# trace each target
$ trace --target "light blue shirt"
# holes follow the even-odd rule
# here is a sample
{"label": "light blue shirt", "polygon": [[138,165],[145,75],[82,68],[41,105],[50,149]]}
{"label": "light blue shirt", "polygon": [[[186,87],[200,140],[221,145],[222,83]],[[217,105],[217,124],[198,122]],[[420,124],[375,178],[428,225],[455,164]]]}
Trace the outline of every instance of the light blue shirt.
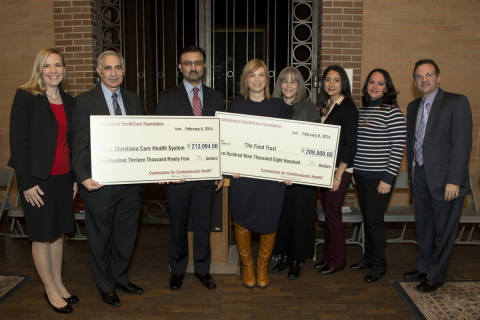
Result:
{"label": "light blue shirt", "polygon": [[[104,94],[105,99],[107,103],[110,114],[110,115],[115,116],[115,114],[113,106],[113,92],[106,88],[103,83],[101,83],[101,87]],[[121,110],[122,114],[122,116],[126,115],[126,113],[123,102],[120,89],[116,91],[117,95],[118,95],[117,100]]]}
{"label": "light blue shirt", "polygon": [[[193,90],[195,87],[191,85],[191,84],[184,80],[183,81],[191,106],[194,94]],[[198,95],[201,101],[202,106],[203,108],[203,89],[202,82],[199,82],[201,83],[197,86],[198,90],[199,88]]]}

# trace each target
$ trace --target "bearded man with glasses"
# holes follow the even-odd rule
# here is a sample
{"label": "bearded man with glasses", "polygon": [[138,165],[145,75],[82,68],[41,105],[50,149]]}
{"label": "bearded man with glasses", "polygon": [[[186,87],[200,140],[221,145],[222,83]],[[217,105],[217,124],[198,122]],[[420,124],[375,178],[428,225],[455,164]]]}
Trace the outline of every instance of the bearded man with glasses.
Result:
{"label": "bearded man with glasses", "polygon": [[[193,230],[193,255],[195,275],[200,281],[202,285],[209,289],[216,289],[216,283],[209,273],[211,261],[210,234],[210,226],[215,194],[223,185],[223,180],[186,181],[182,180],[175,183],[169,184],[167,188],[167,196],[170,213],[169,260],[172,275],[170,279],[170,290],[175,291],[179,290],[182,285],[188,262],[188,222],[191,214]],[[205,69],[206,53],[201,47],[187,46],[180,51],[178,62],[178,67],[182,74],[184,80],[175,87],[160,93],[155,115],[176,116],[215,116],[215,111],[225,111],[222,93],[204,85],[202,81]]]}

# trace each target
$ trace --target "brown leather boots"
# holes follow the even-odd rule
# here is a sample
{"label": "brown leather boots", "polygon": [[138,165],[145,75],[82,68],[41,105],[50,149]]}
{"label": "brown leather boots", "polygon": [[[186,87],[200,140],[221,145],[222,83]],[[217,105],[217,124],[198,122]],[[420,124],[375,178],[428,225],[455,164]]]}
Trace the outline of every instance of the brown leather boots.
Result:
{"label": "brown leather boots", "polygon": [[238,251],[243,265],[243,280],[244,284],[247,288],[251,288],[255,287],[255,283],[259,288],[266,289],[269,284],[269,280],[267,272],[268,265],[276,238],[276,233],[265,234],[261,234],[260,243],[259,254],[257,262],[257,281],[255,281],[255,277],[251,245],[251,231],[234,222],[236,239]]}

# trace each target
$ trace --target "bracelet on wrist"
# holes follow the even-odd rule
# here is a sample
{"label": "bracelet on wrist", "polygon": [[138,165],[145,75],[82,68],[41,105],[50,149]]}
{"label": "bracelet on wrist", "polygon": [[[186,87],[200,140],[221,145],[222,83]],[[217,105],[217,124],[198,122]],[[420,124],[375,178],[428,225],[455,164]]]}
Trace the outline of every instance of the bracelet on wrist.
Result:
{"label": "bracelet on wrist", "polygon": [[334,175],[334,178],[339,182],[341,182],[341,180]]}

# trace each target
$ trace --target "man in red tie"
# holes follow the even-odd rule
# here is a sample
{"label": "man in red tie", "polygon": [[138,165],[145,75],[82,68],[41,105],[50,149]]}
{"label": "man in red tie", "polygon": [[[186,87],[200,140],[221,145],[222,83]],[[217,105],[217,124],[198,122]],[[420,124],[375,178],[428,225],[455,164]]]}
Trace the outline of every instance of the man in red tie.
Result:
{"label": "man in red tie", "polygon": [[[182,285],[188,262],[188,225],[189,217],[192,216],[193,236],[193,253],[195,276],[200,279],[201,283],[209,289],[216,289],[216,283],[209,273],[211,260],[210,237],[210,224],[213,207],[215,192],[223,186],[223,180],[216,181],[206,180],[204,181],[189,181],[181,183],[168,184],[167,195],[170,215],[169,261],[172,274],[170,281],[170,290],[177,291]],[[206,54],[202,48],[189,46],[182,49],[179,55],[178,66],[183,76],[183,81],[177,86],[166,91],[161,92],[156,110],[156,115],[177,116],[215,116],[215,111],[225,111],[222,93],[206,86],[202,82],[205,69]]]}

